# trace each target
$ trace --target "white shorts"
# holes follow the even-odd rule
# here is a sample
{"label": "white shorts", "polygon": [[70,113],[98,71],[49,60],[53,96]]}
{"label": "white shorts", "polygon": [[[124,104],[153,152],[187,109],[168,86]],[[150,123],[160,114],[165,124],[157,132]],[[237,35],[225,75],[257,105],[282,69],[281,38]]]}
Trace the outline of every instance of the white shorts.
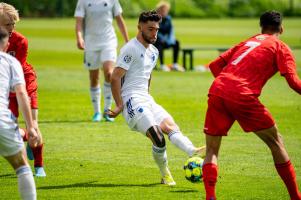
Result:
{"label": "white shorts", "polygon": [[125,104],[124,106],[123,115],[128,125],[132,130],[140,132],[144,134],[145,135],[148,129],[153,126],[158,125],[160,125],[163,120],[167,118],[171,118],[172,119],[171,115],[161,106],[156,103],[153,99],[146,100],[142,100],[137,98],[130,98]]}
{"label": "white shorts", "polygon": [[117,56],[117,52],[116,48],[104,48],[106,49],[95,51],[85,51],[84,54],[84,64],[85,68],[89,70],[93,70],[101,68],[103,63],[107,61],[111,61],[116,62]]}
{"label": "white shorts", "polygon": [[0,128],[0,155],[6,157],[14,155],[21,151],[24,147],[24,143],[19,131],[19,129],[18,127],[14,129],[10,129]]}

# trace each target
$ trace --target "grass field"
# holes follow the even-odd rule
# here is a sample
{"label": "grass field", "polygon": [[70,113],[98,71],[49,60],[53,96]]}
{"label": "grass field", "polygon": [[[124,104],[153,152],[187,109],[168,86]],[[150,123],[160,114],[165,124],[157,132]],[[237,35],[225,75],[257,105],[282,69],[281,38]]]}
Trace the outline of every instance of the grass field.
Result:
{"label": "grass field", "polygon": [[[74,34],[74,19],[26,19],[18,23],[18,30],[28,37],[30,45],[29,61],[34,65],[38,75],[39,89],[40,127],[43,133],[45,142],[45,167],[47,174],[46,179],[36,179],[38,199],[158,199],[204,199],[204,191],[203,184],[193,184],[186,181],[182,167],[184,162],[187,158],[185,154],[176,148],[168,141],[167,145],[170,167],[178,186],[171,188],[159,185],[160,178],[159,173],[151,156],[151,145],[149,141],[138,133],[130,131],[122,117],[118,117],[115,123],[91,123],[90,119],[93,113],[89,98],[88,83],[88,76],[82,65],[82,52],[76,49]],[[219,180],[217,186],[217,195],[219,199],[228,200],[247,199],[268,200],[285,200],[289,199],[285,188],[273,167],[272,158],[268,150],[259,139],[252,134],[244,134],[236,123],[228,137],[224,138],[221,149],[219,164]],[[156,100],[170,112],[183,131],[197,145],[204,145],[204,137],[202,130],[206,108],[207,92],[213,78],[209,72],[203,73],[192,72],[180,73],[173,72],[167,73],[156,71],[153,76],[151,91]],[[300,188],[301,186],[301,113],[301,103],[300,96],[289,89],[284,79],[277,74],[265,87],[261,99],[272,113],[284,138],[288,151],[295,166]],[[183,46],[205,45],[230,46],[249,36],[258,32],[257,20],[234,20],[230,19],[216,20],[183,20],[175,20],[177,35]],[[5,160],[0,159],[0,199],[18,199],[16,176]],[[283,22],[287,30],[282,39],[292,46],[300,45],[301,29],[300,19],[288,19]],[[218,56],[216,51],[197,52],[195,64],[204,64]],[[136,34],[136,20],[127,20],[131,37]],[[294,51],[298,65],[301,66],[301,50]],[[167,62],[170,62],[170,52],[167,52]]]}

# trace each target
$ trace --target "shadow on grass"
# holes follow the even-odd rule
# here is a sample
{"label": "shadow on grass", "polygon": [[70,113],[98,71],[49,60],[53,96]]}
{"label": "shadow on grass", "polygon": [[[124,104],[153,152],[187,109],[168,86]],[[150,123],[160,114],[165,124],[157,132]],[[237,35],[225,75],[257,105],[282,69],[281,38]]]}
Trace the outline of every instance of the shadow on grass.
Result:
{"label": "shadow on grass", "polygon": [[177,190],[171,191],[169,192],[176,193],[191,193],[200,192],[197,190],[192,189],[188,189],[186,190]]}
{"label": "shadow on grass", "polygon": [[93,123],[92,120],[86,119],[75,119],[73,120],[41,120],[40,119],[39,124],[49,124],[56,123],[54,124],[67,123],[85,123],[89,122]]}
{"label": "shadow on grass", "polygon": [[0,174],[0,179],[5,178],[16,178],[16,174]]}
{"label": "shadow on grass", "polygon": [[120,187],[152,187],[158,185],[160,185],[160,183],[142,184],[121,184],[103,183],[94,183],[98,181],[93,181],[89,182],[79,183],[63,185],[47,186],[38,187],[37,189],[42,190],[62,189],[71,188],[103,188]]}

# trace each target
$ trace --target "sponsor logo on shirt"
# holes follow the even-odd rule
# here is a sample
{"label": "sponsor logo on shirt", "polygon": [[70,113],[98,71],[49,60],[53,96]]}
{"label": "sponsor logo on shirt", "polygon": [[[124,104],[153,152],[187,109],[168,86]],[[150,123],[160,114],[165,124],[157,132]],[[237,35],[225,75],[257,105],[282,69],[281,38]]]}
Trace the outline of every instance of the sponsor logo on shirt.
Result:
{"label": "sponsor logo on shirt", "polygon": [[155,61],[155,54],[153,53],[151,57],[153,62]]}

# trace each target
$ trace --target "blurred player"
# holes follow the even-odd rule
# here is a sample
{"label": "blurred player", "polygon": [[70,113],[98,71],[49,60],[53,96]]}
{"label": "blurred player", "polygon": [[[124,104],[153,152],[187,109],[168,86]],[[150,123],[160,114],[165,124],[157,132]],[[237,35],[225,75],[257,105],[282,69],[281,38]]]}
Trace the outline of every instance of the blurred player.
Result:
{"label": "blurred player", "polygon": [[[29,96],[32,114],[34,126],[40,138],[41,138],[37,147],[33,148],[27,147],[27,151],[29,159],[34,160],[35,174],[38,177],[45,177],[46,175],[43,166],[43,144],[42,135],[40,130],[38,126],[38,111],[37,88],[37,83],[36,74],[32,66],[27,63],[28,45],[28,41],[24,36],[19,33],[15,31],[15,23],[19,21],[19,15],[17,10],[12,6],[8,4],[4,3],[0,3],[0,26],[4,27],[9,33],[9,47],[8,45],[7,53],[17,58],[21,65],[22,66],[26,84],[26,89]],[[15,94],[11,92],[10,97],[9,108],[17,119],[19,115],[17,98]],[[24,141],[27,141],[28,137],[28,133],[24,130],[20,130]]]}
{"label": "blurred player", "polygon": [[294,168],[292,164],[285,148],[280,134],[274,120],[268,110],[260,102],[258,98],[265,83],[278,71],[285,77],[290,87],[301,95],[301,82],[297,76],[295,60],[289,47],[278,38],[283,31],[281,14],[272,10],[271,12],[265,12],[260,18],[261,34],[256,35],[237,45],[225,52],[209,65],[214,76],[216,77],[209,91],[208,108],[206,116],[204,131],[206,135],[206,143],[207,147],[206,156],[203,167],[203,179],[205,187],[207,200],[215,200],[215,186],[217,179],[217,165],[218,153],[221,142],[222,136],[226,136],[233,123],[237,120],[240,125],[245,132],[253,132],[270,148],[278,174],[282,179],[286,186],[292,200],[301,200],[301,195],[298,189]]}
{"label": "blurred player", "polygon": [[10,90],[14,90],[26,123],[27,130],[29,135],[29,142],[32,147],[36,146],[38,141],[38,136],[34,127],[28,98],[26,90],[24,77],[21,65],[15,58],[3,52],[7,47],[9,34],[4,28],[0,27],[0,92],[0,155],[4,157],[9,162],[16,172],[18,180],[18,187],[22,199],[29,200],[36,200],[36,191],[35,184],[32,173],[25,156],[24,145],[17,125],[14,117],[8,107],[9,102],[8,102]]}
{"label": "blurred player", "polygon": [[115,117],[123,111],[123,115],[131,129],[140,132],[151,140],[153,144],[152,149],[153,157],[159,168],[162,176],[161,183],[169,185],[176,185],[168,168],[165,139],[163,134],[167,134],[171,142],[190,156],[196,153],[201,154],[205,152],[205,147],[196,148],[187,137],[183,135],[179,128],[170,115],[161,106],[157,104],[149,93],[149,88],[151,77],[151,73],[157,62],[158,54],[158,50],[152,45],[156,42],[161,16],[155,11],[150,11],[141,13],[138,26],[139,31],[136,38],[131,40],[121,49],[121,53],[118,58],[117,66],[114,71],[112,77],[112,91],[116,106],[115,110],[107,112],[110,117]]}
{"label": "blurred player", "polygon": [[[111,77],[115,64],[117,56],[117,39],[114,28],[112,24],[114,17],[116,20],[118,26],[126,43],[128,40],[128,34],[122,15],[122,9],[118,0],[109,0],[111,1],[97,0],[88,1],[82,0],[78,0],[75,12],[76,21],[76,25],[77,47],[82,50],[84,50],[84,64],[87,70],[89,70],[90,84],[90,95],[94,110],[94,114],[92,120],[96,122],[101,121],[102,117],[106,120],[110,122],[114,120],[105,113],[111,108],[112,101],[111,84]],[[102,65],[104,76],[104,84],[103,88],[104,98],[104,111],[103,116],[101,114],[100,102],[101,100],[101,91],[99,83],[99,69]]]}

